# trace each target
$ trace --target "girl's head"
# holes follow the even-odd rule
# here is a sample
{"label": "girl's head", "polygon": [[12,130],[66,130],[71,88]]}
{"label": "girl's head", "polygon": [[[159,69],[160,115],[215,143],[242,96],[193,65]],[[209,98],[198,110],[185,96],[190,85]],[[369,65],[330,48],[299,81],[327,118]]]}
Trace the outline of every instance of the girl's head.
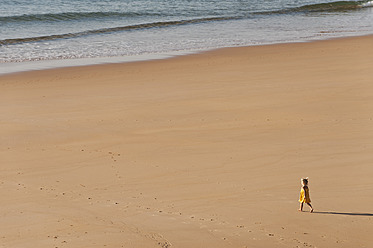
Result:
{"label": "girl's head", "polygon": [[301,183],[303,186],[307,186],[308,184],[308,176],[307,178],[303,178],[301,179]]}

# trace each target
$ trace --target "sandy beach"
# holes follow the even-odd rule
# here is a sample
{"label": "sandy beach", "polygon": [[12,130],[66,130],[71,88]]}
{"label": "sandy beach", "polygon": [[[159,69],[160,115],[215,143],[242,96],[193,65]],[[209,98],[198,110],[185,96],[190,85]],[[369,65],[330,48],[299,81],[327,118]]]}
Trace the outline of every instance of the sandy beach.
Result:
{"label": "sandy beach", "polygon": [[[373,220],[372,179],[373,165],[373,36],[366,36],[313,42],[223,49],[163,60],[66,68],[13,74],[0,77],[0,164],[1,206],[0,247],[8,248],[119,247],[139,248],[244,247],[328,247],[371,247]],[[310,196],[316,212],[310,214],[306,205],[303,212],[299,212],[300,177],[309,177]]]}

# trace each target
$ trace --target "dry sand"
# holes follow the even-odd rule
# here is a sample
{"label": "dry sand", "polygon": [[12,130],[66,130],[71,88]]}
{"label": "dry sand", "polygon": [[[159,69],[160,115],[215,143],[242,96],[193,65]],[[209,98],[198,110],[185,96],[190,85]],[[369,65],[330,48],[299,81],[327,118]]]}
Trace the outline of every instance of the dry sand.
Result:
{"label": "dry sand", "polygon": [[[0,77],[0,168],[1,204],[0,247],[60,247],[132,247],[136,248],[159,247],[202,248],[239,247],[372,247],[373,207],[373,166],[373,36],[315,42],[225,49],[164,60],[121,64],[80,67],[30,72]],[[310,192],[315,213],[299,212],[300,177],[310,177]]]}

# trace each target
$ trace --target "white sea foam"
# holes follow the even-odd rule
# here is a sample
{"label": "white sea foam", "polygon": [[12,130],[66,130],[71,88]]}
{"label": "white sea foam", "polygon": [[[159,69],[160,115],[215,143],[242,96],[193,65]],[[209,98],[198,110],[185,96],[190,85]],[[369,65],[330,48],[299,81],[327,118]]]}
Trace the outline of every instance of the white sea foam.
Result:
{"label": "white sea foam", "polygon": [[361,5],[363,8],[369,7],[373,7],[373,1],[368,1],[370,2],[364,3]]}

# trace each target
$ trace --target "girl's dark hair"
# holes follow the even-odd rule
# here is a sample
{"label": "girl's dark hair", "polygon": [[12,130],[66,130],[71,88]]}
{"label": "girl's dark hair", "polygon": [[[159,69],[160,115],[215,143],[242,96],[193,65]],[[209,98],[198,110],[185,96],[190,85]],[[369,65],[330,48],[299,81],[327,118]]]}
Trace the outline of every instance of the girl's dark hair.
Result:
{"label": "girl's dark hair", "polygon": [[304,178],[302,179],[303,183],[307,185],[308,183],[308,179],[306,178]]}

